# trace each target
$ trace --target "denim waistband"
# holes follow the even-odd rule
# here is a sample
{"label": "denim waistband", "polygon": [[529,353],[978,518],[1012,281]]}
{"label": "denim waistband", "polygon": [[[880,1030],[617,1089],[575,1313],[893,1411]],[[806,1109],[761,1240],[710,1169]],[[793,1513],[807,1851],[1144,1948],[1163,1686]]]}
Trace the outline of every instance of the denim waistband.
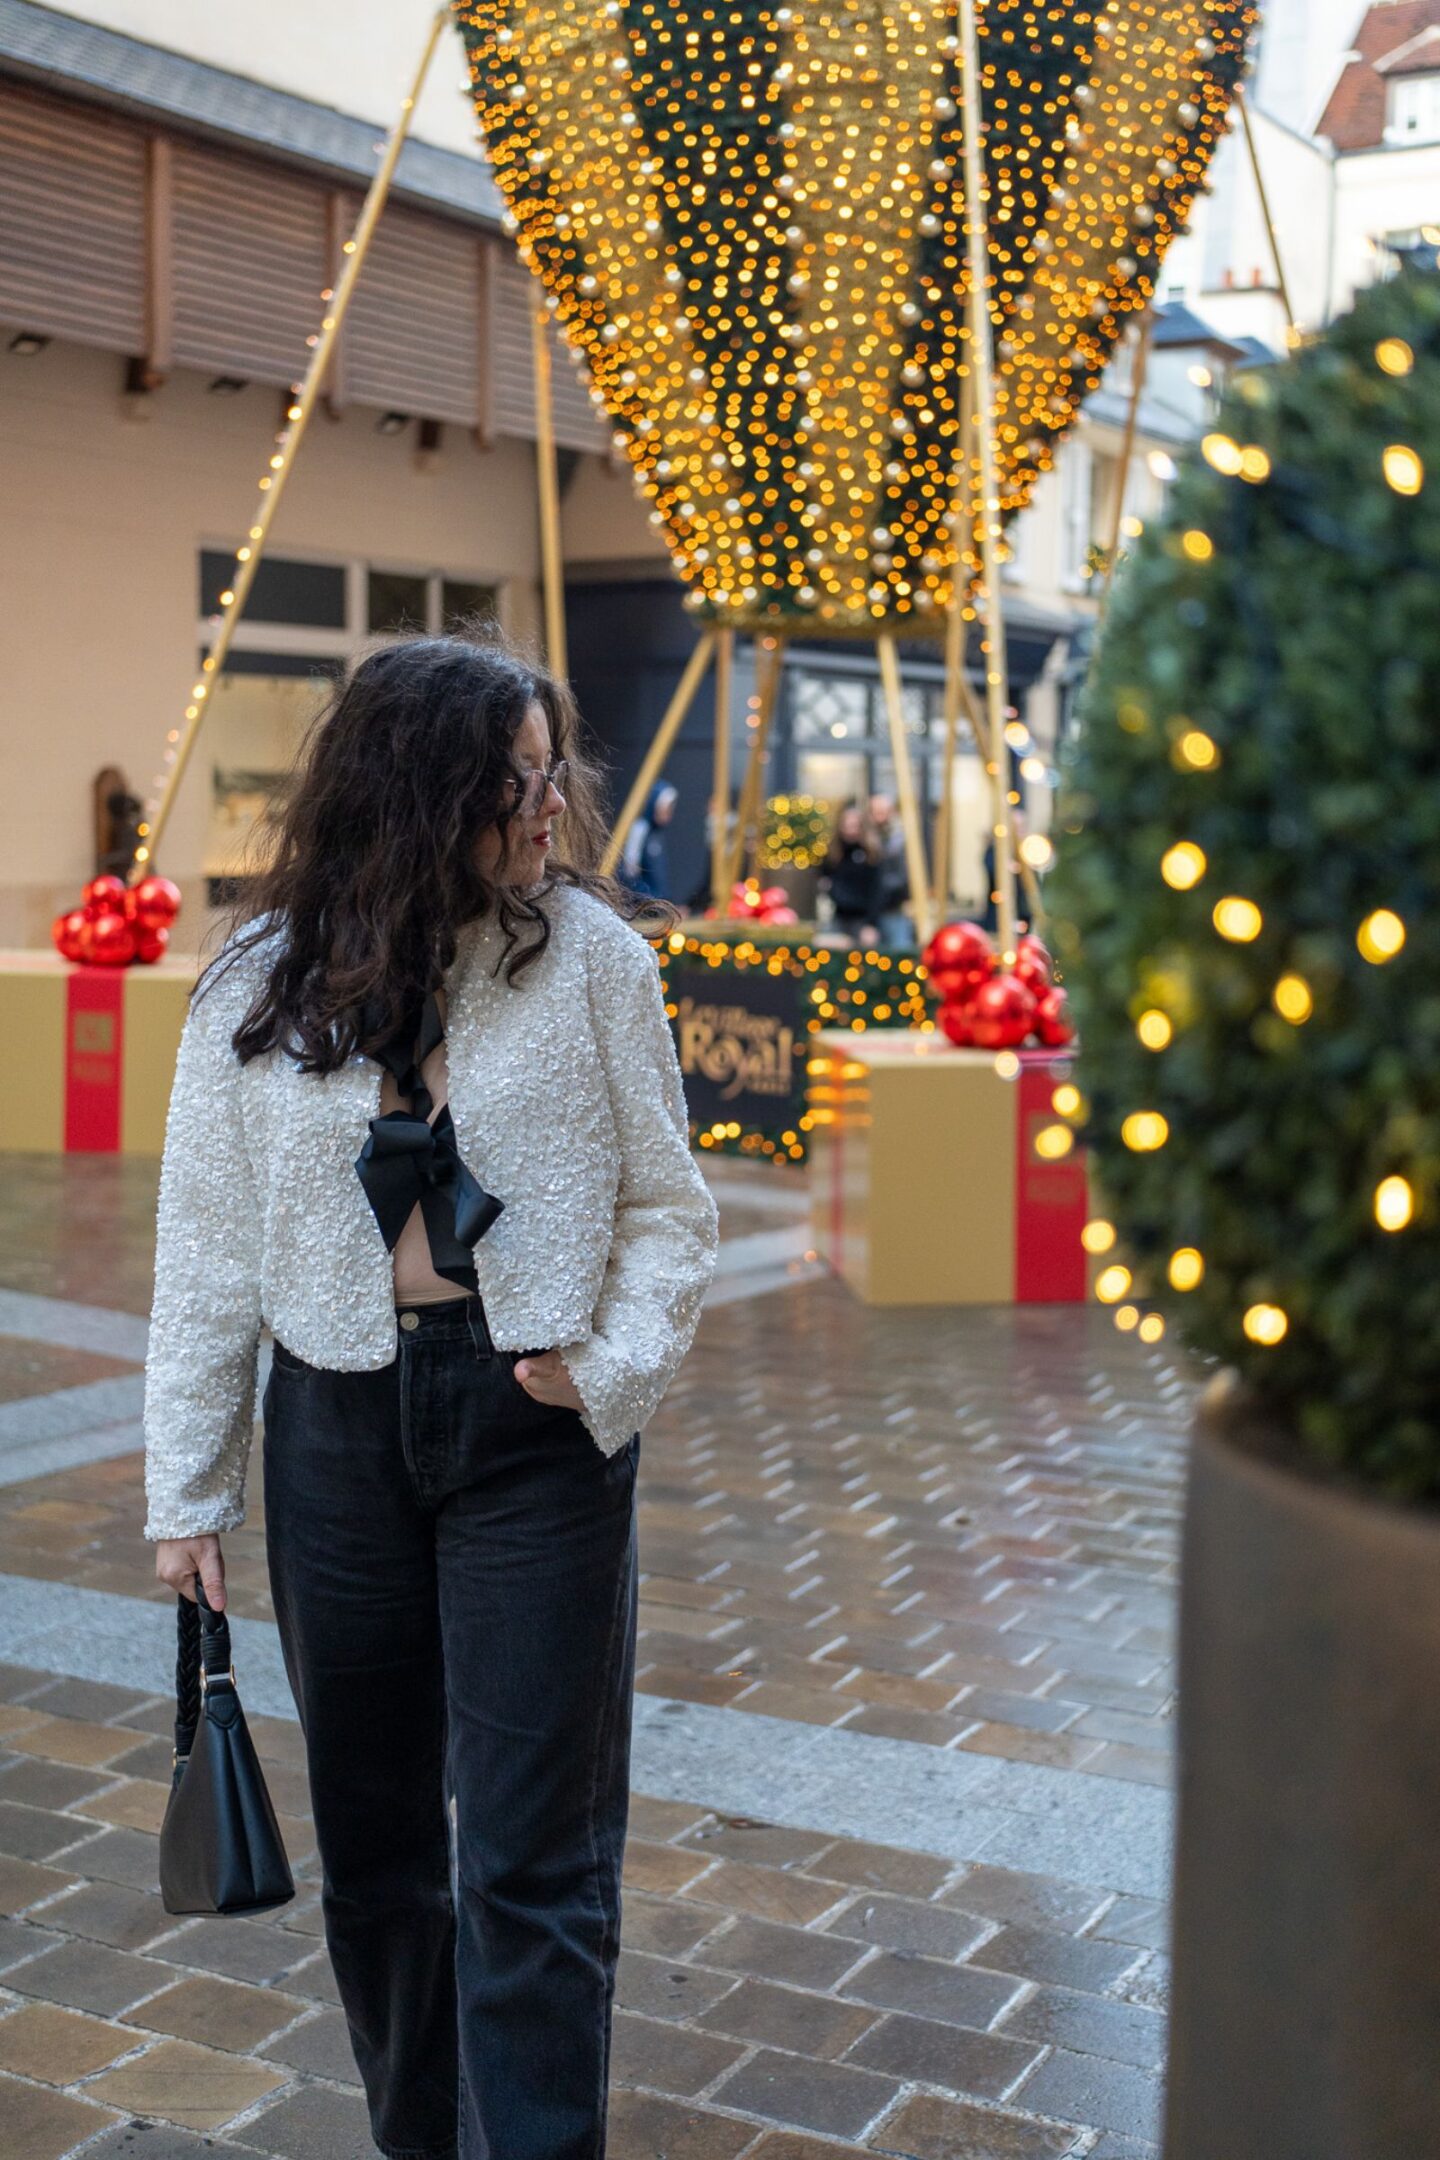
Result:
{"label": "denim waistband", "polygon": [[471,1341],[478,1356],[489,1356],[494,1348],[482,1299],[477,1295],[458,1294],[455,1298],[414,1304],[396,1303],[396,1333],[401,1345],[411,1347],[430,1341]]}

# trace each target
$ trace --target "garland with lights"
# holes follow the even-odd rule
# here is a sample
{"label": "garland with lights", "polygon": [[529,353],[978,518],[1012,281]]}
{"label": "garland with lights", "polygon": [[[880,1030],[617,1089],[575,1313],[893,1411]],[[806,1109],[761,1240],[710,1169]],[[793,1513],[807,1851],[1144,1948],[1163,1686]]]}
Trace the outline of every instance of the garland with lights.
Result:
{"label": "garland with lights", "polygon": [[1434,745],[1440,669],[1440,276],[1413,271],[1371,290],[1325,339],[1278,367],[1242,377],[1119,585],[1061,807],[1062,844],[1050,889],[1052,920],[1082,1029],[1082,1122],[1115,1219],[1092,1223],[1086,1242],[1107,1260],[1097,1286],[1121,1325],[1155,1340],[1170,1309],[1196,1347],[1224,1359],[1314,1455],[1398,1495],[1440,1500],[1440,779]]}
{"label": "garland with lights", "polygon": [[[923,964],[911,956],[886,954],[857,948],[841,951],[779,934],[735,937],[715,931],[676,930],[651,941],[657,953],[669,1018],[678,1017],[671,972],[680,967],[704,968],[715,977],[717,999],[730,987],[742,995],[746,976],[788,977],[796,984],[801,1031],[809,1037],[824,1029],[847,1029],[858,1035],[875,1030],[911,1029],[932,1034],[937,1026],[935,1001]],[[691,1143],[705,1153],[725,1153],[787,1165],[804,1163],[815,1119],[809,1107],[796,1112],[792,1123],[781,1114],[764,1122],[754,1119],[690,1120]]]}

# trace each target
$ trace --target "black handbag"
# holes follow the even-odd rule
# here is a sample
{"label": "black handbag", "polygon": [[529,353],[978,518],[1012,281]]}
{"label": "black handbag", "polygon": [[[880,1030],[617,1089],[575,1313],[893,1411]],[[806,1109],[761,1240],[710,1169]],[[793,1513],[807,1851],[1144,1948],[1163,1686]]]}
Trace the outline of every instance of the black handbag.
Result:
{"label": "black handbag", "polygon": [[244,1915],[268,1910],[294,1897],[294,1883],[275,1814],[237,1693],[227,1617],[210,1606],[197,1574],[195,1600],[178,1593],[177,1708],[171,1789],[160,1833],[159,1873],[162,1902],[166,1913]]}

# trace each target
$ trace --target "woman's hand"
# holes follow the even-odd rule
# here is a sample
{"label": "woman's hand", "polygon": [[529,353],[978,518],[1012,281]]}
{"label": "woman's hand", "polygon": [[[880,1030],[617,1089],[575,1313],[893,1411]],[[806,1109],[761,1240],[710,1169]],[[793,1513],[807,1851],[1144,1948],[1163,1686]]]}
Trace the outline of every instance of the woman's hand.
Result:
{"label": "woman's hand", "polygon": [[516,1379],[532,1398],[545,1404],[579,1411],[583,1409],[582,1401],[559,1351],[552,1349],[520,1358],[514,1367]]}
{"label": "woman's hand", "polygon": [[218,1534],[208,1533],[180,1539],[160,1539],[156,1545],[156,1574],[159,1579],[197,1603],[193,1579],[197,1573],[203,1583],[208,1603],[214,1610],[223,1610],[225,1605],[224,1566]]}

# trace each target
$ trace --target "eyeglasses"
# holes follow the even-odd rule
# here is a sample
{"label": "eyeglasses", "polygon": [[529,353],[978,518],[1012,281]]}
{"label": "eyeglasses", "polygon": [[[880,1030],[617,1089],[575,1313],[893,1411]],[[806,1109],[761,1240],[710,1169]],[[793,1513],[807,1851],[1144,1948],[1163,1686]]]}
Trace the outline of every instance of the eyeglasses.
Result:
{"label": "eyeglasses", "polygon": [[517,775],[508,776],[501,784],[509,796],[511,809],[526,817],[534,816],[540,809],[552,787],[563,797],[563,789],[568,773],[568,759],[552,759],[544,769],[530,767]]}

